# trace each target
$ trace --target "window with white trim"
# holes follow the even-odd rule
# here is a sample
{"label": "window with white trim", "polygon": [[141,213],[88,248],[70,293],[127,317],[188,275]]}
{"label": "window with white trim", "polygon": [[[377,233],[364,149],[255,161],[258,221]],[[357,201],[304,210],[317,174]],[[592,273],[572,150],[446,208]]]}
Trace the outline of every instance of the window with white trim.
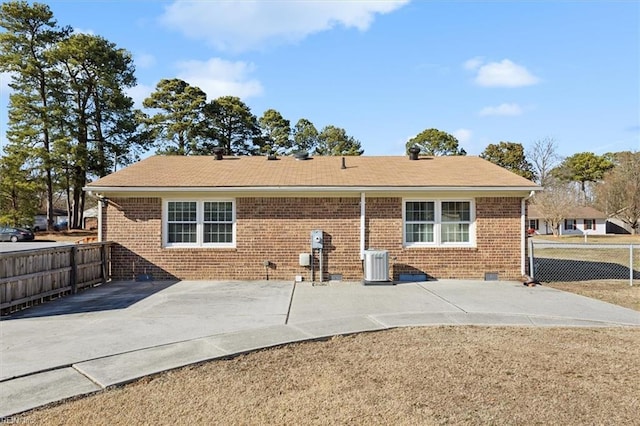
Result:
{"label": "window with white trim", "polygon": [[407,244],[420,243],[434,243],[435,208],[435,203],[432,201],[407,201],[405,204],[405,240]]}
{"label": "window with white trim", "polygon": [[235,202],[231,200],[165,200],[163,214],[163,239],[165,247],[235,247]]}
{"label": "window with white trim", "polygon": [[564,229],[567,230],[576,230],[576,220],[574,219],[565,219],[564,224]]}
{"label": "window with white trim", "polygon": [[169,202],[167,210],[168,215],[167,222],[167,243],[197,243],[197,217],[196,202],[188,201],[176,201],[174,202]]}
{"label": "window with white trim", "polygon": [[403,237],[405,246],[471,246],[475,244],[474,227],[475,216],[474,203],[469,200],[405,200],[403,204],[404,233]]}

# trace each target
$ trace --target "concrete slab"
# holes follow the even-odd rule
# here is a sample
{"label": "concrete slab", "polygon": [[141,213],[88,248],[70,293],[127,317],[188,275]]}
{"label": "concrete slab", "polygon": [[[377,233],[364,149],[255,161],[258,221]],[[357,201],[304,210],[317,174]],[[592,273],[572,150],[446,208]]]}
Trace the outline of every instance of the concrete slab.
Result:
{"label": "concrete slab", "polygon": [[124,384],[145,376],[220,357],[227,354],[224,350],[220,349],[205,338],[153,347],[74,364],[73,367],[102,387]]}
{"label": "concrete slab", "polygon": [[136,282],[127,281],[111,283],[28,309],[19,314],[3,318],[0,327],[3,338],[0,342],[1,367],[0,380],[140,349],[221,334],[285,323],[294,283],[274,281],[241,282],[229,281]]}
{"label": "concrete slab", "polygon": [[640,325],[640,312],[570,293],[542,286],[528,287],[516,282],[493,282],[475,281],[443,280],[441,281],[419,283],[421,287],[465,312],[486,313],[510,315],[550,316],[559,318],[582,319],[588,321],[599,321],[617,324]]}
{"label": "concrete slab", "polygon": [[57,370],[49,371],[0,383],[0,418],[20,413],[33,408],[75,396],[87,394],[100,390],[99,386],[72,368],[65,368]]}
{"label": "concrete slab", "polygon": [[548,327],[624,327],[624,324],[599,321],[592,321],[580,319],[548,317],[544,316],[538,317],[532,316],[528,317],[535,326]]}
{"label": "concrete slab", "polygon": [[266,348],[281,345],[287,343],[307,340],[314,337],[298,329],[284,325],[261,328],[230,333],[210,337],[209,342],[222,349],[230,355],[238,354],[258,349]]}
{"label": "concrete slab", "polygon": [[461,312],[459,308],[436,295],[413,283],[400,284],[395,286],[387,285],[364,286],[360,283],[338,283],[325,286],[313,286],[309,283],[301,283],[296,286],[289,318],[289,324],[313,321],[320,321],[330,318],[373,315],[388,313],[407,312]]}
{"label": "concrete slab", "polygon": [[320,321],[316,321],[304,323],[297,323],[294,327],[315,338],[321,338],[341,334],[348,334],[362,332],[381,330],[387,328],[382,324],[372,318],[361,316],[355,317],[333,318]]}
{"label": "concrete slab", "polygon": [[459,313],[453,312],[449,313],[435,312],[407,312],[405,313],[397,313],[378,315],[373,316],[378,322],[385,325],[390,328],[393,327],[430,326],[437,325],[459,325],[457,318],[465,313]]}

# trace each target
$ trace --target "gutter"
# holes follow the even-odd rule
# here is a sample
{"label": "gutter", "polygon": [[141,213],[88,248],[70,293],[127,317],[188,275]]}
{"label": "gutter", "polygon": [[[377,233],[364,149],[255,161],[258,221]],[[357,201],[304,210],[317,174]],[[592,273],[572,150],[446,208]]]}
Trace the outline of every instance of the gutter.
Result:
{"label": "gutter", "polygon": [[[526,203],[529,199],[535,195],[535,191],[533,189],[528,196],[524,197],[521,201],[521,274],[524,275],[526,274],[526,245],[527,241],[526,222]],[[533,271],[529,271],[529,275],[533,277]]]}
{"label": "gutter", "polygon": [[141,192],[214,192],[218,193],[223,192],[320,192],[397,192],[395,191],[410,192],[442,191],[457,192],[467,192],[471,191],[480,192],[493,192],[497,191],[512,192],[535,191],[543,189],[537,186],[514,187],[490,186],[473,187],[463,186],[459,187],[445,186],[374,186],[370,187],[340,186],[258,186],[236,187],[217,187],[183,186],[177,187],[101,186],[84,186],[83,190],[91,193],[96,192]]}
{"label": "gutter", "polygon": [[361,194],[360,209],[360,260],[364,261],[364,254],[366,247],[365,243],[366,231],[366,195],[363,191]]}

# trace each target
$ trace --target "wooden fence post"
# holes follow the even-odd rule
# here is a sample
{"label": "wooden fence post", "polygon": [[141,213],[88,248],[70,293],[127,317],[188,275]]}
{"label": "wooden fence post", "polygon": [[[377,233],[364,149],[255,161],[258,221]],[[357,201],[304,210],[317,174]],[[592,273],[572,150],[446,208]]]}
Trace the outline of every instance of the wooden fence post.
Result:
{"label": "wooden fence post", "polygon": [[106,243],[101,243],[100,249],[101,267],[101,274],[102,284],[105,284],[107,282],[108,278],[107,258],[106,249],[107,248]]}
{"label": "wooden fence post", "polygon": [[78,250],[76,245],[71,247],[71,264],[70,281],[72,295],[77,293],[77,274],[78,270],[77,265],[77,258],[76,260]]}

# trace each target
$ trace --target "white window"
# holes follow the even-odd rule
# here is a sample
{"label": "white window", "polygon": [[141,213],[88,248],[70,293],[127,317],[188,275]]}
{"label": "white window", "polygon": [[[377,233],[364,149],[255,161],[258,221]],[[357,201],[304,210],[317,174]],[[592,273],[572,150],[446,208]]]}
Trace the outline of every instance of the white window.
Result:
{"label": "white window", "polygon": [[530,219],[529,222],[529,229],[538,230],[539,230],[539,220],[537,219]]}
{"label": "white window", "polygon": [[235,247],[235,204],[233,200],[165,200],[163,212],[163,241],[165,247]]}
{"label": "white window", "polygon": [[567,230],[575,230],[576,228],[576,220],[574,219],[565,219],[564,224],[564,229]]}
{"label": "white window", "polygon": [[584,224],[584,230],[596,230],[596,223],[595,219],[585,219],[583,220]]}
{"label": "white window", "polygon": [[471,246],[475,243],[474,228],[475,215],[473,202],[469,200],[405,200],[403,204],[404,234],[404,246]]}

